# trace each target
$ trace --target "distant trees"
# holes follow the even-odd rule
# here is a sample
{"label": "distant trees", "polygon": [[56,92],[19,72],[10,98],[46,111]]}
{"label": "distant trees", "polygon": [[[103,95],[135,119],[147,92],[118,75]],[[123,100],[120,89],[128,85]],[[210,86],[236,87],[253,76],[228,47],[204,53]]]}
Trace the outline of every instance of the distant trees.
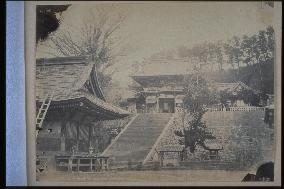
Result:
{"label": "distant trees", "polygon": [[[258,73],[258,77],[259,81],[257,88],[262,90],[263,86],[264,74],[265,70],[263,68],[263,64],[273,64],[274,41],[274,29],[270,26],[264,30],[260,30],[257,35],[256,33],[250,37],[244,35],[242,39],[234,37],[234,42],[231,48],[227,48],[226,54],[232,57],[238,65],[238,72],[241,65],[250,66],[253,72]],[[228,44],[225,45],[228,46]]]}
{"label": "distant trees", "polygon": [[[231,65],[234,69],[240,68],[242,64],[248,65],[246,66],[264,62],[272,59],[274,50],[274,31],[272,26],[268,26],[265,30],[260,30],[258,33],[251,36],[244,35],[242,38],[235,36],[227,41],[220,41],[213,43],[205,43],[196,45],[191,48],[187,48],[184,46],[177,48],[178,56],[183,57],[194,57],[198,58],[200,62],[206,62],[210,57],[214,59],[213,63],[215,63],[222,64],[222,56],[226,56],[227,63]],[[221,69],[222,65],[219,65],[220,70]]]}
{"label": "distant trees", "polygon": [[[214,66],[218,66],[217,67],[219,71],[223,70],[225,65],[229,65],[233,70],[233,76],[235,81],[242,81],[246,83],[245,78],[252,87],[265,93],[273,93],[270,85],[274,84],[270,82],[273,80],[273,72],[274,50],[274,30],[272,26],[268,26],[265,30],[260,30],[258,33],[251,36],[244,35],[242,38],[235,36],[230,39],[226,41],[220,41],[213,43],[205,43],[193,46],[192,48],[188,48],[184,46],[177,49],[177,53],[179,57],[185,58],[196,59],[199,64],[209,64],[212,72]],[[249,68],[251,77],[247,75],[242,75],[244,74],[242,70],[245,67]],[[202,71],[208,71],[207,69]]]}
{"label": "distant trees", "polygon": [[[188,59],[189,64],[193,64],[193,67],[197,67],[201,68],[203,72],[219,72],[216,74],[224,74],[224,78],[221,79],[229,80],[229,82],[237,81],[241,81],[253,88],[260,91],[265,94],[273,94],[273,83],[274,75],[273,77],[274,47],[274,30],[272,26],[268,26],[267,28],[259,31],[255,34],[250,36],[244,34],[242,37],[234,36],[230,39],[225,41],[207,42],[195,45],[190,48],[185,46],[181,46],[169,52],[163,52],[155,54],[152,58],[156,57],[168,59],[174,57],[183,58]],[[175,52],[175,55],[171,54]]]}

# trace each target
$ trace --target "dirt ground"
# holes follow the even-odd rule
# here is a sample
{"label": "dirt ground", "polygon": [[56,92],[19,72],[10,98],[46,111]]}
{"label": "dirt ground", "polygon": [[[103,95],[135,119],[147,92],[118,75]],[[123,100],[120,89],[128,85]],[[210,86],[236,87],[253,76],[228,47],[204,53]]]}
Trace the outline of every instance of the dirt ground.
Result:
{"label": "dirt ground", "polygon": [[195,181],[202,182],[240,182],[243,178],[248,172],[246,171],[228,171],[206,170],[160,170],[158,171],[113,171],[90,173],[71,173],[55,171],[51,171],[39,177],[39,181],[68,182],[89,182],[87,181],[96,182],[197,182]]}

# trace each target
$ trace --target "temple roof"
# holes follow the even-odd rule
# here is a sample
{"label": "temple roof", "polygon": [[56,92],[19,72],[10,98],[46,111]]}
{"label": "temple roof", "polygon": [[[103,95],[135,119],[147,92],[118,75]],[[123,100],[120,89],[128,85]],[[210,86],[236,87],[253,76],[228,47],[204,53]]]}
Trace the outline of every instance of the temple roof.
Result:
{"label": "temple roof", "polygon": [[218,91],[223,91],[227,90],[229,92],[235,92],[240,89],[242,89],[240,88],[250,90],[252,91],[256,94],[260,93],[260,92],[256,90],[251,88],[242,82],[240,81],[236,81],[238,82],[230,83],[215,83],[215,85]]}
{"label": "temple roof", "polygon": [[184,79],[186,75],[142,75],[136,75],[131,77],[138,83],[144,87],[157,87],[168,86],[172,86],[183,85]]}
{"label": "temple roof", "polygon": [[102,93],[98,85],[94,85],[96,88],[94,94],[85,89],[85,83],[89,80],[93,70],[95,62],[90,60],[88,57],[56,57],[58,58],[40,59],[37,60],[36,69],[36,99],[38,102],[42,102],[46,95],[54,93],[52,103],[61,102],[79,99],[83,99],[88,102],[98,111],[102,112],[106,114],[110,114],[114,116],[121,117],[129,115],[130,113],[122,109],[112,105],[104,101],[104,98],[101,97]]}
{"label": "temple roof", "polygon": [[216,139],[206,139],[204,142],[205,147],[209,150],[222,150],[223,148],[222,144]]}
{"label": "temple roof", "polygon": [[64,100],[75,91],[83,87],[85,83],[89,78],[94,63],[88,63],[87,57],[59,57],[57,58],[41,59],[37,59],[36,68],[36,99],[40,101],[44,99],[46,94],[50,94],[54,92],[53,100],[56,101]]}

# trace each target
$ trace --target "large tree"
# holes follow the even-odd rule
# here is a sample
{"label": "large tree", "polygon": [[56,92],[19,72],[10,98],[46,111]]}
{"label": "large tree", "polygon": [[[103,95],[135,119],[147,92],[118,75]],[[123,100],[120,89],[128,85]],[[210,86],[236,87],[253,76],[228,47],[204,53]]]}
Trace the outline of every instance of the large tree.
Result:
{"label": "large tree", "polygon": [[105,70],[115,62],[114,59],[122,52],[115,47],[120,46],[121,39],[114,34],[120,27],[124,20],[124,16],[122,14],[116,15],[110,15],[107,10],[101,9],[97,9],[89,14],[88,20],[82,20],[82,23],[78,23],[79,27],[73,26],[69,27],[65,25],[65,27],[59,29],[55,32],[51,33],[48,38],[43,44],[45,46],[49,49],[47,53],[48,53],[54,56],[92,56],[96,60],[99,79],[103,87],[107,86],[110,81],[110,74]]}
{"label": "large tree", "polygon": [[212,89],[210,89],[209,85],[206,80],[199,76],[200,77],[189,77],[187,83],[185,87],[186,91],[186,95],[184,99],[184,107],[185,111],[183,117],[183,124],[188,126],[183,128],[183,130],[176,130],[175,133],[178,136],[183,138],[185,140],[181,140],[180,143],[185,145],[185,148],[189,148],[190,152],[194,153],[197,145],[207,148],[204,144],[205,139],[216,138],[207,132],[206,123],[201,120],[203,116],[206,111],[206,106],[218,102],[218,97],[216,92]]}

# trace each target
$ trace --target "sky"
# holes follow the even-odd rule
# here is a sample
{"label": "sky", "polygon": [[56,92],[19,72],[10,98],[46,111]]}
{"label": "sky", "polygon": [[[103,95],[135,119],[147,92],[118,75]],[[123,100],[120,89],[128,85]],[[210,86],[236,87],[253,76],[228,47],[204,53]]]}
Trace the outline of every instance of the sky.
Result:
{"label": "sky", "polygon": [[[121,46],[126,48],[122,56],[118,57],[113,69],[118,69],[113,76],[113,80],[122,86],[126,86],[129,81],[129,75],[133,75],[133,64],[142,64],[143,60],[162,50],[172,49],[181,46],[185,46],[189,47],[204,42],[211,42],[229,39],[235,35],[240,37],[245,34],[250,35],[254,34],[271,24],[272,18],[267,10],[260,9],[260,2],[128,2],[111,4],[102,2],[98,4],[94,3],[90,4],[74,4],[65,11],[61,16],[61,24],[58,31],[66,27],[73,28],[75,33],[82,24],[84,19],[88,19],[91,11],[96,10],[97,6],[105,8],[104,10],[114,15],[121,12],[126,18],[118,31],[116,35],[123,39]],[[43,51],[49,51],[43,45],[39,44],[37,48],[37,57],[50,57]],[[76,35],[80,35],[79,31]]]}

